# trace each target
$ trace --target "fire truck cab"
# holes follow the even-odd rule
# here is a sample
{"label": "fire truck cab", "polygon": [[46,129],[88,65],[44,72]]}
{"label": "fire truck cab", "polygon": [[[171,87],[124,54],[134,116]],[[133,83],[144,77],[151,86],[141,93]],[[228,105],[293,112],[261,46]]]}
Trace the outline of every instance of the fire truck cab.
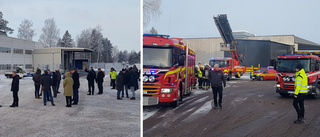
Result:
{"label": "fire truck cab", "polygon": [[309,91],[308,91],[307,95],[311,95],[315,98],[320,98],[320,89],[319,82],[320,74],[319,65],[320,61],[319,60],[319,56],[303,54],[289,54],[285,55],[282,55],[278,56],[278,59],[276,63],[275,70],[277,71],[276,82],[276,92],[285,97],[291,95],[289,94],[294,94],[295,75],[296,73],[295,68],[297,64],[301,64],[306,73],[308,80],[308,87]]}
{"label": "fire truck cab", "polygon": [[[182,100],[184,95],[189,95],[195,82],[195,75],[194,71],[195,63],[195,54],[192,49],[188,49],[188,54],[187,51],[186,46],[183,46],[182,39],[176,38],[172,38],[168,35],[161,35],[145,34],[143,37],[143,102],[144,106],[156,105],[161,102],[170,103],[173,107],[177,107]],[[188,58],[188,62],[186,64],[186,57]],[[185,84],[187,84],[187,88],[185,90]],[[187,79],[187,83],[185,83],[186,77]],[[186,74],[186,69],[187,70],[187,77]]]}

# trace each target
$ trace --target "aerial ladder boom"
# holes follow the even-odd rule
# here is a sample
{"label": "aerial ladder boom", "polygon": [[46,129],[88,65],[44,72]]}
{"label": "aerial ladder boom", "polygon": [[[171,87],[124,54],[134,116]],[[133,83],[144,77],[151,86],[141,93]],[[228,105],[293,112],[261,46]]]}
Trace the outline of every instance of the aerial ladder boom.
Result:
{"label": "aerial ladder boom", "polygon": [[239,58],[236,47],[236,43],[237,43],[232,34],[232,30],[228,21],[227,16],[226,14],[221,14],[216,17],[214,17],[214,21],[218,29],[220,34],[226,45],[230,45],[230,51],[233,59],[237,61],[239,61]]}

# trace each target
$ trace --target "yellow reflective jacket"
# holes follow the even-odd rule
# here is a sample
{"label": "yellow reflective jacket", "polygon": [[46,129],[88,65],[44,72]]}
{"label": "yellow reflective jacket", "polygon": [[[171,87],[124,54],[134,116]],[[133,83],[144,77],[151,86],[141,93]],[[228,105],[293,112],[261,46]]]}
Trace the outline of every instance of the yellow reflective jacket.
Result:
{"label": "yellow reflective jacket", "polygon": [[198,68],[198,78],[202,78],[202,70],[201,72],[200,68]]}
{"label": "yellow reflective jacket", "polygon": [[295,83],[295,90],[294,94],[297,95],[300,93],[308,93],[308,87],[307,89],[308,83],[307,77],[304,70],[305,69],[302,69],[298,72],[296,72]]}
{"label": "yellow reflective jacket", "polygon": [[111,77],[111,79],[116,79],[117,73],[116,71],[113,71],[109,72],[109,73]]}

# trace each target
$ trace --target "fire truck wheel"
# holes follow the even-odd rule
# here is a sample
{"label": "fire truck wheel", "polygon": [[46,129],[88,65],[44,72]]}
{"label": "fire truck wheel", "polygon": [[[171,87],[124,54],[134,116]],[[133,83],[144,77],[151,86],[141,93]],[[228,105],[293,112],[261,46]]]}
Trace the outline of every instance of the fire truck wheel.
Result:
{"label": "fire truck wheel", "polygon": [[316,99],[320,98],[320,90],[317,86],[315,90],[315,95],[313,97]]}
{"label": "fire truck wheel", "polygon": [[289,95],[290,94],[284,93],[278,93],[283,97],[288,97]]}
{"label": "fire truck wheel", "polygon": [[261,75],[260,80],[261,81],[265,80],[264,79]]}

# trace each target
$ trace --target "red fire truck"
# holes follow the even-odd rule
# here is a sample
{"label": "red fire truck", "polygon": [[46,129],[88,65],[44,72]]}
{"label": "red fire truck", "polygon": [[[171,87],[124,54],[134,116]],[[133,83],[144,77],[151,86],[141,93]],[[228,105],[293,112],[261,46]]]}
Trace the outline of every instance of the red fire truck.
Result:
{"label": "red fire truck", "polygon": [[261,68],[260,67],[252,67],[254,66],[249,67],[241,66],[241,63],[243,59],[241,54],[238,53],[237,46],[237,42],[234,38],[232,34],[232,30],[228,21],[227,16],[226,14],[222,14],[215,17],[214,16],[214,21],[219,31],[221,36],[224,41],[224,45],[230,46],[228,47],[231,48],[227,51],[230,51],[231,55],[232,58],[213,58],[209,61],[209,65],[213,67],[215,64],[219,64],[220,69],[222,70],[226,79],[229,80],[231,79],[232,75],[236,77],[236,78],[240,78],[245,72],[252,72]]}
{"label": "red fire truck", "polygon": [[[186,49],[186,46],[182,43],[182,39],[176,38],[172,38],[168,35],[161,35],[145,34],[143,37],[143,105],[146,106],[152,105],[156,105],[161,102],[165,102],[170,103],[173,107],[177,107],[182,100],[184,95],[189,95],[195,82],[195,75],[194,71],[195,63],[195,52],[191,49]],[[188,51],[188,55],[186,60],[186,53]],[[186,69],[188,74],[186,77]],[[187,84],[185,82],[187,76]],[[188,62],[185,61],[188,60]]]}
{"label": "red fire truck", "polygon": [[315,98],[319,98],[320,96],[319,82],[320,74],[319,65],[320,61],[319,60],[319,56],[314,55],[302,54],[290,54],[288,55],[279,55],[276,63],[275,70],[277,70],[276,83],[276,92],[280,94],[280,95],[284,97],[289,96],[289,95],[294,93],[294,89],[295,75],[296,74],[295,67],[299,64],[303,65],[303,67],[306,73],[308,80],[308,84],[309,90],[307,94],[311,95]]}
{"label": "red fire truck", "polygon": [[237,78],[239,78],[246,72],[254,72],[252,71],[260,69],[260,66],[256,67],[250,66],[252,67],[249,67],[239,66],[239,61],[235,61],[234,59],[230,58],[211,58],[210,62],[209,60],[209,65],[213,68],[215,64],[218,64],[223,73],[225,78],[229,81],[233,75],[234,76]]}

